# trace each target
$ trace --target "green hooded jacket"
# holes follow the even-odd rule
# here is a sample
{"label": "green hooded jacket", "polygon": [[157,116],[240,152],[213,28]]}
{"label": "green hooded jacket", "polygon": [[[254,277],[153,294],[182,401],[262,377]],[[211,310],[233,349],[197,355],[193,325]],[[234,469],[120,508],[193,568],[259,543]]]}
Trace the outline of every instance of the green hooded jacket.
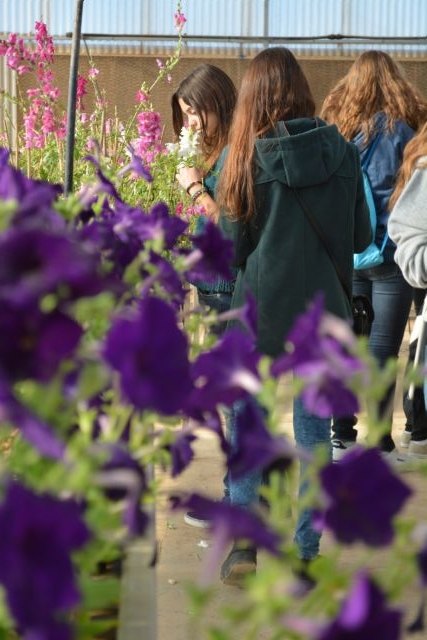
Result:
{"label": "green hooded jacket", "polygon": [[283,351],[285,338],[297,316],[304,311],[317,292],[323,292],[326,310],[342,318],[351,318],[351,307],[335,269],[319,238],[301,207],[293,190],[297,190],[300,197],[321,230],[346,282],[347,290],[352,290],[353,253],[363,251],[371,240],[371,227],[365,198],[358,149],[341,135],[335,125],[329,126],[318,118],[305,118],[285,122],[290,136],[278,136],[277,132],[256,140],[254,163],[256,213],[249,222],[234,222],[229,218],[222,216],[221,225],[225,233],[233,238],[235,246],[235,262],[239,270],[233,297],[232,308],[240,307],[245,302],[245,291],[250,290],[255,296],[257,303],[258,329],[258,348],[262,353],[275,356]]}

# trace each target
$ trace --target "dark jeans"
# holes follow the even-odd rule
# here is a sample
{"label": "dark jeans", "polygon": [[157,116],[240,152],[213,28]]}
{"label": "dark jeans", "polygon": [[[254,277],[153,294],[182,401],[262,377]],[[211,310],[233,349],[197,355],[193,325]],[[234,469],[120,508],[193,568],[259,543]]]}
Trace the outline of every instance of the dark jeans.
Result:
{"label": "dark jeans", "polygon": [[[399,352],[409,314],[412,301],[413,289],[405,280],[398,266],[394,263],[382,265],[371,269],[355,271],[353,279],[353,294],[363,294],[368,296],[372,303],[375,315],[369,339],[369,349],[382,368],[390,357],[397,357]],[[383,436],[379,446],[385,451],[390,451],[395,447],[391,435],[395,383],[389,388],[379,404],[379,416],[388,420],[390,425],[389,432]],[[356,421],[354,417],[350,416],[346,418],[334,419],[332,429],[336,438],[347,440],[355,440],[357,435],[354,425]]]}
{"label": "dark jeans", "polygon": [[[199,303],[219,313],[227,312],[230,309],[233,292],[205,292],[199,289],[198,290],[198,295]],[[212,327],[212,331],[218,336],[225,332],[227,322],[217,322]]]}
{"label": "dark jeans", "polygon": [[[199,303],[215,311],[219,314],[227,311],[230,309],[233,292],[206,292],[198,289],[198,295]],[[226,329],[227,322],[216,322],[211,328],[213,333],[219,337]],[[230,493],[228,473],[227,472],[223,478],[224,491],[223,498],[228,502]],[[232,418],[232,413],[227,409],[224,413],[227,433],[229,430],[229,423]]]}

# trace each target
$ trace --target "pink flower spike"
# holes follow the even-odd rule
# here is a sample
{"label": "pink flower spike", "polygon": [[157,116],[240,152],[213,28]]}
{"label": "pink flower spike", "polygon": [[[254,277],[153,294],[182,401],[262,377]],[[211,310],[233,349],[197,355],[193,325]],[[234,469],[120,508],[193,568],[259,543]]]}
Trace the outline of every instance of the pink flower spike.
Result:
{"label": "pink flower spike", "polygon": [[184,14],[179,10],[178,10],[174,15],[175,26],[179,33],[183,28],[187,20]]}
{"label": "pink flower spike", "polygon": [[88,76],[90,79],[94,79],[95,78],[99,75],[99,71],[97,68],[93,67],[91,67],[88,72]]}
{"label": "pink flower spike", "polygon": [[157,58],[156,57],[156,62],[159,69],[164,69],[165,65],[163,61]]}
{"label": "pink flower spike", "polygon": [[148,102],[149,98],[149,96],[147,93],[140,89],[141,90],[138,90],[136,94],[136,98],[137,102],[143,103]]}

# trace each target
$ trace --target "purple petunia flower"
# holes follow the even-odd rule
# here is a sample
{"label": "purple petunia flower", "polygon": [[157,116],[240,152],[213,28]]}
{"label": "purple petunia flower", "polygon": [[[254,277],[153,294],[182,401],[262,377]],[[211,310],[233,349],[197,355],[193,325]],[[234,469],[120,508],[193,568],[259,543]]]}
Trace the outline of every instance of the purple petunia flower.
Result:
{"label": "purple petunia flower", "polygon": [[225,237],[216,224],[209,221],[205,225],[202,232],[191,237],[195,249],[186,257],[187,265],[186,275],[189,281],[192,282],[199,280],[210,282],[220,276],[228,280],[232,280],[233,276],[230,268],[233,258],[233,242]]}
{"label": "purple petunia flower", "polygon": [[214,573],[229,544],[237,540],[245,540],[251,542],[258,548],[262,548],[274,555],[278,555],[281,539],[278,533],[269,528],[258,515],[245,508],[223,502],[217,502],[197,494],[193,494],[185,498],[175,496],[171,498],[172,508],[196,511],[200,517],[209,521],[213,536],[213,546],[207,559],[202,582],[210,582]]}
{"label": "purple petunia flower", "polygon": [[357,412],[359,405],[358,397],[347,387],[355,374],[363,370],[364,366],[360,360],[349,353],[348,348],[354,345],[355,339],[348,324],[344,321],[324,313],[323,295],[318,294],[307,312],[299,316],[287,337],[287,352],[276,359],[271,368],[272,375],[277,377],[283,373],[290,371],[303,380],[304,386],[301,398],[308,411],[321,417],[344,416]]}
{"label": "purple petunia flower", "polygon": [[147,270],[141,270],[143,282],[143,291],[145,292],[150,289],[153,285],[160,285],[164,291],[168,294],[169,301],[178,309],[183,305],[185,299],[186,293],[184,289],[183,284],[177,272],[170,262],[161,256],[151,250],[149,258],[151,273],[154,266],[154,272],[150,276]]}
{"label": "purple petunia flower", "polygon": [[70,236],[38,229],[12,229],[0,235],[0,253],[2,257],[0,268],[0,301],[20,308],[32,306],[45,294],[55,293],[67,300],[73,300],[80,297],[96,295],[107,287],[107,282],[98,274],[99,258],[95,253],[88,252]]}
{"label": "purple petunia flower", "polygon": [[158,202],[152,208],[149,213],[139,217],[137,228],[137,232],[142,241],[157,239],[162,241],[164,249],[172,249],[178,239],[188,227],[187,223],[176,216],[171,216],[166,204],[162,202]]}
{"label": "purple petunia flower", "polygon": [[172,307],[158,297],[143,298],[136,309],[128,309],[126,314],[115,321],[107,336],[104,348],[104,357],[111,367],[119,372],[122,392],[135,407],[142,410],[153,410],[170,416],[178,412],[186,405],[192,386],[188,356],[188,344],[185,334],[179,329],[175,312]]}
{"label": "purple petunia flower", "polygon": [[180,433],[174,442],[167,447],[171,454],[172,466],[171,473],[172,477],[176,477],[186,469],[194,457],[194,452],[190,444],[198,439],[193,433]]}
{"label": "purple petunia flower", "polygon": [[137,176],[145,179],[149,183],[153,181],[153,177],[148,167],[136,153],[131,145],[128,145],[128,150],[131,156],[131,161],[120,170],[117,175],[121,177],[127,173],[131,173]]}
{"label": "purple petunia flower", "polygon": [[192,376],[195,382],[195,387],[189,403],[193,409],[214,410],[219,403],[229,406],[234,402],[260,390],[261,385],[257,367],[260,357],[255,348],[253,340],[246,334],[237,329],[233,329],[226,332],[210,351],[201,354],[192,365]]}
{"label": "purple petunia flower", "polygon": [[43,382],[48,382],[55,375],[61,362],[72,355],[79,343],[82,333],[82,329],[78,323],[61,312],[42,313],[37,309],[18,312],[12,307],[5,303],[0,311],[0,334],[3,338],[0,342],[0,371],[5,378],[14,381],[30,378]]}
{"label": "purple petunia flower", "polygon": [[53,204],[62,190],[62,186],[28,178],[19,170],[8,163],[9,153],[6,149],[0,149],[1,154],[0,161],[0,200],[16,202],[16,210],[12,220],[12,226],[45,227],[60,229],[66,227],[63,218],[53,210]]}
{"label": "purple petunia flower", "polygon": [[248,290],[245,295],[245,304],[241,307],[227,311],[218,315],[218,320],[223,321],[238,320],[248,332],[251,337],[255,340],[257,336],[257,305],[255,296]]}
{"label": "purple petunia flower", "polygon": [[71,557],[71,553],[81,548],[90,540],[90,533],[83,520],[80,506],[73,500],[60,500],[48,494],[37,495],[20,484],[11,482],[8,486],[0,508],[0,528],[2,533],[0,543],[0,582],[5,589],[8,606],[22,636],[26,638],[67,638],[67,625],[59,623],[57,617],[70,611],[81,601]]}
{"label": "purple petunia flower", "polygon": [[317,636],[316,640],[367,640],[373,638],[392,640],[400,639],[402,613],[398,610],[387,608],[384,595],[372,579],[362,571],[355,577],[352,587],[335,620],[329,625]]}
{"label": "purple petunia flower", "polygon": [[10,424],[13,428],[17,428],[25,439],[34,446],[37,451],[43,455],[55,459],[63,459],[65,454],[65,446],[55,435],[48,425],[18,402],[5,380],[0,377],[0,422],[4,422]]}
{"label": "purple petunia flower", "polygon": [[252,398],[242,402],[242,407],[232,409],[235,414],[237,439],[235,449],[229,457],[228,468],[232,475],[237,478],[252,470],[266,468],[274,463],[280,464],[282,468],[286,468],[297,455],[295,447],[283,436],[274,437],[267,428],[264,421],[265,412]]}
{"label": "purple petunia flower", "polygon": [[[374,448],[353,447],[342,459],[339,464],[328,464],[320,472],[320,480],[326,503],[325,509],[315,514],[315,526],[329,529],[338,541],[349,544],[360,541],[371,546],[384,546],[391,543],[394,535],[393,520],[411,494],[411,489],[392,472],[389,465],[383,458],[380,451]],[[381,500],[377,501],[372,500],[373,495],[381,496]]]}
{"label": "purple petunia flower", "polygon": [[131,536],[139,536],[143,534],[149,522],[149,516],[142,510],[141,500],[147,489],[147,481],[144,469],[129,453],[126,449],[118,444],[108,446],[109,458],[102,466],[96,477],[97,484],[102,486],[108,498],[113,501],[121,501],[125,502],[124,522]]}

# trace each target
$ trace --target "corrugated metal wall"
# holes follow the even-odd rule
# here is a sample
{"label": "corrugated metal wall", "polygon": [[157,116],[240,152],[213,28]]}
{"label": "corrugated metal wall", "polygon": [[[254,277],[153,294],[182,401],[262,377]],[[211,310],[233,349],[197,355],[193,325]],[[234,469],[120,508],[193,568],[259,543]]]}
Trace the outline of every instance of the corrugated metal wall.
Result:
{"label": "corrugated metal wall", "polygon": [[[236,49],[236,41],[232,38],[269,36],[282,38],[311,37],[332,34],[384,37],[425,37],[427,24],[427,0],[214,0],[183,0],[183,10],[188,19],[186,31],[189,36],[219,36],[233,41],[220,43],[200,40],[196,43],[188,42],[186,48],[202,53],[218,49],[224,52]],[[176,0],[84,0],[83,32],[92,33],[143,35],[174,35],[173,15],[176,7]],[[47,22],[51,33],[60,37],[72,31],[75,0],[0,0],[0,29],[5,32],[14,31],[25,33],[32,31],[35,19],[42,19]],[[316,44],[292,43],[293,48],[302,53],[318,53],[338,54],[367,47],[366,43],[350,45],[322,40]],[[153,48],[157,49],[162,44],[137,41],[116,42],[109,40],[97,45],[98,49],[116,47],[122,52],[137,53]],[[427,50],[427,44],[425,40],[423,45],[386,44],[376,43],[375,47],[386,46],[388,50],[412,54]],[[240,46],[239,55],[252,48],[246,44],[244,49]]]}

